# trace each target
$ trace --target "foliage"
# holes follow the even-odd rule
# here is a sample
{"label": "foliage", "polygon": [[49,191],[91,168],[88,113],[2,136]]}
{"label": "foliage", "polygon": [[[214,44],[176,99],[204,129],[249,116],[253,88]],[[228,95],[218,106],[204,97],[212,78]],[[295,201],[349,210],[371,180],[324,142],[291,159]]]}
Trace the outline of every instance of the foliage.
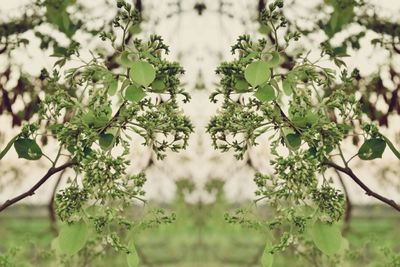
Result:
{"label": "foliage", "polygon": [[[204,204],[192,203],[186,203],[179,197],[166,209],[176,211],[177,219],[173,224],[163,225],[157,228],[146,229],[135,235],[135,243],[140,254],[141,266],[192,267],[230,267],[251,265],[261,266],[260,252],[265,250],[265,232],[261,229],[257,230],[225,223],[221,212],[235,209],[224,200],[222,190],[215,190],[214,194],[222,193],[222,197],[214,203]],[[347,266],[395,266],[398,255],[398,246],[399,222],[396,214],[381,207],[356,207],[357,211],[351,223],[351,228],[347,235],[350,245],[350,249],[344,256],[347,260]],[[20,206],[0,219],[0,232],[2,239],[0,246],[0,262],[8,261],[9,266],[57,266],[54,260],[56,256],[54,250],[50,249],[50,242],[53,236],[49,230],[49,220],[45,217],[30,217],[33,210],[35,214],[42,214],[39,207],[33,207],[27,210]],[[316,266],[308,260],[312,259],[322,266],[346,266],[328,262],[326,258],[311,244],[307,244],[300,251],[290,248],[281,254],[273,254],[274,266]],[[69,262],[73,266],[86,263],[86,266],[126,266],[126,259],[123,254],[113,251],[108,247],[95,256],[90,253],[79,253],[79,259],[75,257]],[[177,195],[186,192],[186,186],[181,186]],[[259,215],[264,219],[267,214]],[[223,183],[220,179],[214,182]],[[139,205],[135,209],[142,209]]]}
{"label": "foliage", "polygon": [[[150,219],[145,223],[138,223],[133,220],[130,210],[135,200],[145,201],[140,197],[145,194],[142,188],[146,179],[143,172],[133,175],[128,173],[132,136],[136,134],[143,138],[143,145],[149,146],[160,159],[164,159],[168,150],[177,152],[187,147],[189,135],[194,130],[191,122],[182,112],[178,105],[179,97],[186,103],[191,97],[181,88],[179,77],[185,72],[179,64],[165,59],[162,53],[168,53],[168,49],[160,36],[152,35],[147,42],[137,39],[127,42],[126,37],[130,29],[140,23],[140,14],[129,4],[119,0],[117,16],[114,21],[114,27],[122,29],[123,39],[119,41],[112,32],[99,34],[102,39],[111,43],[119,57],[120,67],[111,69],[107,67],[108,60],[106,55],[93,53],[90,60],[82,59],[78,50],[73,50],[66,56],[61,54],[52,71],[43,70],[42,75],[48,91],[40,101],[39,118],[34,122],[26,123],[18,136],[11,141],[19,157],[29,160],[37,160],[44,156],[49,160],[52,166],[50,170],[54,170],[61,159],[68,161],[66,167],[72,166],[75,173],[68,181],[67,187],[56,195],[56,210],[61,220],[65,223],[55,244],[60,251],[73,256],[85,246],[89,233],[101,242],[101,246],[112,246],[115,250],[127,253],[129,266],[136,266],[135,253],[132,237],[137,230],[173,221],[174,217],[160,211],[154,212],[154,219]],[[71,37],[75,31],[75,27],[68,19],[66,11],[68,3],[61,1],[56,11],[47,5],[47,18],[57,25],[59,29]],[[43,152],[37,141],[40,135],[55,139],[59,146],[54,160]],[[63,70],[62,67],[69,59],[82,61],[80,66]],[[53,12],[62,12],[60,17],[54,16]],[[5,153],[9,150],[10,146],[6,146]]]}
{"label": "foliage", "polygon": [[[289,45],[299,38],[299,33],[284,29],[288,22],[282,13],[283,1],[276,1],[268,6],[260,15],[260,23],[271,31],[272,42],[264,38],[254,42],[248,35],[240,36],[231,51],[239,56],[231,62],[224,62],[218,67],[216,72],[221,78],[219,87],[209,96],[213,103],[222,98],[222,106],[218,114],[211,118],[207,130],[210,134],[215,148],[225,152],[232,150],[237,159],[242,159],[249,148],[258,144],[258,138],[263,135],[268,135],[268,143],[273,159],[269,162],[275,171],[271,174],[256,173],[254,180],[258,188],[256,193],[260,198],[256,201],[265,200],[274,212],[271,212],[266,221],[260,222],[271,234],[268,241],[275,243],[265,253],[273,253],[285,250],[290,245],[301,247],[307,240],[311,229],[314,243],[323,252],[328,255],[338,254],[346,242],[334,225],[341,219],[344,211],[344,195],[335,188],[326,171],[339,156],[348,171],[349,161],[357,156],[363,160],[370,160],[381,157],[386,147],[386,139],[374,124],[360,123],[362,110],[355,96],[358,71],[354,70],[350,73],[343,62],[322,49],[321,59],[313,61],[309,60],[309,53],[299,54],[293,58],[289,68],[279,67],[287,60],[285,52]],[[363,137],[365,141],[355,155],[348,160],[344,158],[341,148],[345,139],[354,134]],[[249,221],[239,213],[227,216],[228,222],[259,226],[259,223]],[[336,70],[319,66],[321,60],[331,60],[340,71],[340,75],[336,75]],[[352,12],[349,6],[349,14],[340,18],[343,25],[351,16]],[[361,125],[359,131],[351,134],[354,125]],[[341,29],[338,23],[330,22],[336,26],[335,31]]]}
{"label": "foliage", "polygon": [[[78,15],[89,13],[75,0],[38,0],[25,11],[23,16],[0,24],[0,54],[6,54],[9,62],[1,76],[0,89],[2,100],[0,114],[6,113],[12,116],[12,126],[23,126],[22,130],[0,152],[0,161],[13,146],[19,158],[29,160],[49,159],[51,166],[47,173],[28,191],[4,203],[0,211],[30,195],[56,173],[71,167],[74,173],[68,180],[66,187],[55,196],[57,213],[62,222],[59,235],[41,251],[36,251],[35,263],[67,266],[86,265],[107,254],[124,258],[117,263],[136,267],[140,262],[151,266],[138,242],[140,231],[176,221],[175,214],[157,208],[144,214],[147,209],[138,212],[137,201],[143,202],[145,176],[144,172],[133,174],[129,171],[134,134],[143,140],[143,145],[150,147],[159,159],[164,159],[168,151],[178,152],[186,147],[194,126],[179,108],[179,101],[188,102],[191,96],[180,85],[180,76],[185,72],[178,63],[169,61],[163,56],[170,51],[160,36],[153,35],[147,40],[134,39],[141,29],[141,0],[132,5],[120,0],[116,1],[117,13],[114,19],[97,28],[90,28]],[[232,150],[237,159],[243,159],[251,146],[267,143],[274,158],[270,161],[273,173],[255,175],[257,204],[261,201],[267,205],[260,208],[266,215],[254,219],[255,210],[242,208],[225,215],[225,221],[249,228],[244,235],[239,231],[241,243],[256,238],[258,251],[249,262],[240,260],[237,264],[272,266],[299,264],[285,261],[285,255],[301,256],[306,264],[318,266],[341,266],[345,264],[367,264],[363,254],[371,253],[370,248],[355,249],[350,235],[345,238],[340,229],[346,197],[334,187],[327,168],[332,168],[347,175],[368,194],[400,211],[399,204],[369,189],[348,165],[352,159],[373,160],[381,158],[387,146],[399,160],[400,152],[375,124],[389,126],[388,116],[400,112],[398,80],[400,76],[390,58],[386,66],[396,89],[385,88],[381,72],[371,76],[363,76],[357,69],[349,70],[344,60],[349,51],[359,49],[368,32],[375,32],[372,45],[384,47],[391,55],[400,54],[398,24],[371,14],[368,4],[357,0],[326,0],[316,10],[327,14],[311,30],[299,29],[295,22],[284,16],[282,0],[266,5],[264,0],[259,0],[259,21],[264,38],[256,41],[248,35],[241,35],[231,49],[238,57],[230,62],[223,62],[217,69],[221,84],[209,98],[215,103],[222,100],[222,108],[211,120],[207,128],[215,148],[225,152]],[[174,226],[177,233],[182,226],[186,230],[183,243],[193,242],[188,249],[205,248],[202,232],[211,232],[208,242],[219,243],[212,238],[219,232],[226,236],[238,234],[237,227],[222,223],[221,216],[228,209],[222,193],[223,181],[211,179],[204,189],[211,194],[216,191],[216,203],[208,206],[201,202],[196,205],[184,203],[185,192],[194,190],[194,185],[187,179],[179,181],[175,211],[181,214]],[[32,30],[43,51],[50,51],[57,60],[51,70],[42,70],[39,76],[27,74],[20,70],[19,77],[11,90],[7,89],[15,71],[12,64],[13,54],[31,42],[25,35]],[[302,47],[303,53],[293,53],[290,48],[303,35],[310,35],[322,31],[326,38],[320,45],[320,59],[311,60],[311,52]],[[105,46],[90,52],[89,60],[81,55],[84,50],[77,41],[76,32],[100,37]],[[399,266],[399,256],[387,247],[380,250],[375,246],[370,257],[376,259],[376,266]],[[0,257],[0,266],[19,266],[18,249],[11,249]],[[335,36],[355,23],[363,27],[360,31],[345,38],[344,42],[335,42]],[[358,146],[354,155],[346,160],[341,148],[349,138]],[[40,25],[50,26],[68,41],[62,44],[54,36],[41,32]],[[200,16],[209,10],[204,1],[197,1],[193,8]],[[58,145],[56,156],[52,157],[45,146],[49,138]],[[232,18],[225,8],[230,6],[230,2],[220,1],[217,13]],[[175,241],[175,232],[167,232],[163,225],[160,231]],[[176,1],[177,12],[166,17],[184,12],[180,1]],[[187,249],[179,245],[178,256],[185,257]],[[335,68],[321,67],[324,60],[330,62]],[[81,66],[69,68],[71,61],[78,61]],[[377,104],[381,99],[388,107],[380,109]],[[194,230],[199,231],[198,240],[192,241]],[[217,255],[218,265],[226,259]],[[195,86],[202,90],[205,85],[200,82]],[[199,259],[207,254],[199,251]]]}

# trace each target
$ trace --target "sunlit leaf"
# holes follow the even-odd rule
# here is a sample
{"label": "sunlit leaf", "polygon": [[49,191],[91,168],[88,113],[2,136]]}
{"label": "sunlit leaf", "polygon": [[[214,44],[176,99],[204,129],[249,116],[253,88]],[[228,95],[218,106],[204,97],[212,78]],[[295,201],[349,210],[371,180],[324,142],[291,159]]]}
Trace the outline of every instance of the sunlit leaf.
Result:
{"label": "sunlit leaf", "polygon": [[60,233],[58,237],[59,247],[62,252],[68,255],[73,255],[80,251],[85,245],[87,240],[88,234],[88,228],[86,223],[82,219],[81,221],[75,222],[71,224],[66,224],[61,227]]}
{"label": "sunlit leaf", "polygon": [[107,91],[110,96],[116,95],[114,94],[116,93],[118,86],[118,81],[116,78],[115,80],[111,80],[108,84]]}
{"label": "sunlit leaf", "polygon": [[127,87],[125,94],[125,98],[130,101],[134,102],[138,102],[142,100],[146,95],[146,93],[140,88],[134,85],[131,85]]}
{"label": "sunlit leaf", "polygon": [[280,56],[278,52],[276,51],[274,51],[269,54],[268,53],[268,58],[262,59],[266,62],[267,62],[269,68],[274,68],[279,65],[280,61]]}
{"label": "sunlit leaf", "polygon": [[163,80],[157,79],[152,82],[151,86],[153,90],[154,91],[160,93],[164,92],[166,88],[166,86]]}
{"label": "sunlit leaf", "polygon": [[107,124],[109,120],[109,118],[108,116],[104,114],[104,115],[97,116],[91,111],[89,111],[82,116],[82,121],[87,125],[90,127],[101,127]]}
{"label": "sunlit leaf", "polygon": [[245,70],[245,78],[249,84],[250,83],[253,87],[255,87],[264,83],[269,79],[271,75],[268,63],[264,61],[255,61],[248,65],[246,69]]}
{"label": "sunlit leaf", "polygon": [[128,68],[132,65],[133,61],[129,59],[129,52],[127,51],[123,51],[120,56],[119,59],[121,65]]}
{"label": "sunlit leaf", "polygon": [[273,254],[269,252],[272,246],[270,242],[268,241],[267,240],[265,247],[265,248],[260,260],[263,267],[272,267],[274,259]]}
{"label": "sunlit leaf", "polygon": [[284,93],[288,96],[290,96],[293,92],[292,86],[291,82],[285,79],[286,80],[282,80],[282,86]]}
{"label": "sunlit leaf", "polygon": [[241,79],[238,79],[236,82],[234,87],[236,92],[240,93],[244,93],[244,92],[248,91],[249,87],[249,83],[245,80]]}
{"label": "sunlit leaf", "polygon": [[130,77],[132,81],[136,82],[138,84],[146,87],[150,85],[154,80],[156,76],[156,73],[154,67],[149,63],[145,61],[137,61],[132,63],[130,67],[131,67],[129,74]]}
{"label": "sunlit leaf", "polygon": [[383,136],[382,137],[385,141],[389,147],[398,159],[400,159],[400,151],[396,149],[396,147],[394,145],[387,137]]}
{"label": "sunlit leaf", "polygon": [[133,34],[138,34],[142,31],[141,28],[140,24],[137,23],[133,25],[129,28],[129,32]]}
{"label": "sunlit leaf", "polygon": [[274,100],[276,96],[275,95],[275,91],[273,87],[268,84],[266,84],[258,89],[254,94],[255,97],[259,100],[263,102]]}
{"label": "sunlit leaf", "polygon": [[311,233],[315,245],[319,249],[324,253],[328,255],[332,255],[336,253],[340,250],[342,243],[342,236],[340,230],[338,226],[334,224],[330,224],[318,221],[312,226]]}
{"label": "sunlit leaf", "polygon": [[0,152],[0,160],[5,156],[12,146],[17,138],[19,137],[17,136],[15,136],[15,137],[11,139],[4,149]]}
{"label": "sunlit leaf", "polygon": [[136,250],[135,245],[133,241],[130,241],[128,245],[128,248],[129,252],[126,257],[127,258],[127,262],[129,267],[136,267],[139,265],[140,259]]}

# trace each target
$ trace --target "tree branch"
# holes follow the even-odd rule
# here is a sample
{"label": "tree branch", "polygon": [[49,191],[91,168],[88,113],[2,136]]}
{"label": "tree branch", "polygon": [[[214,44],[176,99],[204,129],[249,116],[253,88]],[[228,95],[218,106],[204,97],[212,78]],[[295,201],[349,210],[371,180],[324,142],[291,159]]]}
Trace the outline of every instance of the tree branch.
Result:
{"label": "tree branch", "polygon": [[344,233],[348,231],[350,227],[350,222],[352,214],[353,205],[351,201],[349,193],[346,185],[340,172],[336,169],[335,170],[335,171],[338,177],[340,183],[343,189],[346,201],[346,208],[344,218],[344,224],[343,231]]}
{"label": "tree branch", "polygon": [[54,167],[50,168],[44,176],[31,188],[27,191],[11,199],[7,200],[4,204],[0,206],[0,212],[1,212],[10,206],[16,203],[29,196],[30,196],[34,195],[36,190],[42,186],[47,180],[55,174],[65,169],[74,165],[76,163],[70,162],[68,162],[58,167]]}
{"label": "tree branch", "polygon": [[347,175],[358,185],[363,189],[368,196],[371,196],[385,203],[400,212],[400,207],[396,202],[381,195],[373,191],[357,177],[351,169],[347,167],[342,167],[332,162],[327,162],[326,165],[331,167]]}
{"label": "tree branch", "polygon": [[54,202],[55,194],[56,196],[57,189],[59,185],[66,170],[67,169],[65,169],[60,172],[56,182],[53,188],[49,202],[47,206],[48,210],[48,213],[50,221],[50,227],[52,231],[56,234],[57,234],[56,218],[57,220]]}
{"label": "tree branch", "polygon": [[259,0],[258,3],[257,8],[259,13],[260,13],[265,9],[266,5],[266,1],[264,0]]}
{"label": "tree branch", "polygon": [[142,0],[135,0],[134,3],[135,9],[140,12],[144,11],[143,10],[143,7]]}

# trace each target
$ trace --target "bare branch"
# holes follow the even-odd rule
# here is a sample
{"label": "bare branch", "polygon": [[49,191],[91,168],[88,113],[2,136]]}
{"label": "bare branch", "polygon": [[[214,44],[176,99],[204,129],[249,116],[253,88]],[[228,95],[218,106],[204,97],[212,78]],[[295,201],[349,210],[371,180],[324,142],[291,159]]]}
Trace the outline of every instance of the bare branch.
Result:
{"label": "bare branch", "polygon": [[356,183],[363,189],[368,196],[371,196],[385,203],[400,212],[400,207],[396,202],[381,195],[373,191],[357,177],[351,169],[347,167],[343,167],[336,164],[332,162],[328,162],[325,164],[347,175]]}
{"label": "bare branch", "polygon": [[48,213],[50,221],[50,226],[51,230],[55,233],[57,233],[56,219],[56,213],[54,205],[54,199],[59,185],[65,172],[68,169],[65,169],[60,172],[56,182],[53,188],[49,202],[47,206],[48,210]]}
{"label": "bare branch", "polygon": [[50,168],[44,176],[31,188],[27,191],[11,199],[7,200],[4,204],[0,206],[0,212],[1,212],[10,206],[16,203],[29,196],[30,196],[34,195],[36,190],[42,186],[47,180],[55,174],[65,169],[74,165],[76,163],[70,162],[68,162],[58,167],[54,167]]}
{"label": "bare branch", "polygon": [[338,177],[340,183],[343,189],[346,201],[346,208],[344,218],[344,223],[343,232],[347,232],[349,230],[350,226],[350,222],[352,214],[353,207],[347,187],[341,174],[336,168],[335,171]]}
{"label": "bare branch", "polygon": [[266,5],[266,1],[264,0],[259,0],[258,2],[257,9],[258,7],[258,12],[260,12],[260,13],[265,9]]}

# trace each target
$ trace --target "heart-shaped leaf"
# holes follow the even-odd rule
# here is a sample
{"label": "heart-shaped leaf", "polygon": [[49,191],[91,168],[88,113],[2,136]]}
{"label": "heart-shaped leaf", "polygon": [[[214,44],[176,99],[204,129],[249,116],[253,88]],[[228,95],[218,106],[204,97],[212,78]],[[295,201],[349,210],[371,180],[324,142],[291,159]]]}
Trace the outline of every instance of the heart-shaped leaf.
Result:
{"label": "heart-shaped leaf", "polygon": [[99,143],[100,147],[104,150],[106,150],[110,149],[113,144],[114,139],[114,135],[113,135],[109,133],[104,133],[99,136]]}
{"label": "heart-shaped leaf", "polygon": [[319,249],[324,253],[328,255],[332,255],[338,252],[342,245],[342,236],[339,228],[337,225],[325,223],[320,221],[318,221],[312,226],[311,233],[315,245]]}
{"label": "heart-shaped leaf", "polygon": [[118,84],[118,80],[116,79],[114,80],[112,80],[108,82],[107,87],[107,91],[110,96],[116,95],[114,94],[117,92]]}
{"label": "heart-shaped leaf", "polygon": [[286,135],[286,139],[289,147],[295,150],[296,150],[300,147],[301,143],[301,135],[297,133],[288,133],[290,134]]}
{"label": "heart-shaped leaf", "polygon": [[84,247],[86,243],[88,235],[88,228],[85,222],[83,220],[76,222],[70,224],[66,224],[61,227],[60,233],[58,237],[59,247],[62,252],[68,255],[74,255]]}
{"label": "heart-shaped leaf", "polygon": [[377,158],[381,158],[384,151],[386,147],[386,143],[385,140],[378,138],[371,138],[373,139],[366,140],[360,148],[358,152],[358,155],[360,159],[365,160],[372,160]]}
{"label": "heart-shaped leaf", "polygon": [[270,248],[271,250],[272,245],[268,240],[265,247],[265,248],[260,260],[263,267],[272,267],[274,258],[272,253],[270,253]]}
{"label": "heart-shaped leaf", "polygon": [[136,82],[138,84],[146,87],[148,86],[155,80],[156,74],[154,67],[149,63],[145,61],[135,61],[137,62],[133,62],[130,66],[131,68],[129,74],[129,75],[132,81]]}
{"label": "heart-shaped leaf", "polygon": [[275,91],[271,85],[267,84],[258,89],[254,94],[255,97],[259,100],[263,102],[271,101],[275,99]]}
{"label": "heart-shaped leaf", "polygon": [[291,82],[287,80],[283,80],[282,82],[282,86],[284,93],[288,96],[290,96],[293,92],[292,84]]}
{"label": "heart-shaped leaf", "polygon": [[280,56],[278,52],[276,51],[274,51],[269,54],[270,55],[270,59],[266,60],[267,64],[268,64],[269,68],[273,68],[279,65],[280,61]]}
{"label": "heart-shaped leaf", "polygon": [[126,99],[133,102],[138,102],[142,100],[146,95],[146,93],[140,88],[134,85],[131,85],[127,87],[125,94]]}
{"label": "heart-shaped leaf", "polygon": [[245,77],[246,81],[252,85],[254,87],[255,87],[264,83],[269,79],[271,75],[268,63],[264,61],[256,61],[249,64],[245,70]]}
{"label": "heart-shaped leaf", "polygon": [[22,139],[17,139],[14,143],[14,147],[17,153],[19,158],[22,158],[30,160],[37,160],[41,158],[42,154],[41,148],[38,145],[35,140],[30,139],[26,138],[20,138]]}
{"label": "heart-shaped leaf", "polygon": [[126,257],[127,257],[127,262],[129,267],[137,267],[139,264],[140,260],[136,250],[135,245],[133,241],[130,241],[128,245],[128,248],[129,252]]}
{"label": "heart-shaped leaf", "polygon": [[249,83],[246,80],[242,79],[238,79],[236,82],[234,88],[235,86],[235,91],[239,93],[247,92],[249,87]]}
{"label": "heart-shaped leaf", "polygon": [[160,93],[164,92],[166,88],[166,86],[163,80],[161,80],[157,79],[152,82],[151,86],[153,90],[154,91]]}

